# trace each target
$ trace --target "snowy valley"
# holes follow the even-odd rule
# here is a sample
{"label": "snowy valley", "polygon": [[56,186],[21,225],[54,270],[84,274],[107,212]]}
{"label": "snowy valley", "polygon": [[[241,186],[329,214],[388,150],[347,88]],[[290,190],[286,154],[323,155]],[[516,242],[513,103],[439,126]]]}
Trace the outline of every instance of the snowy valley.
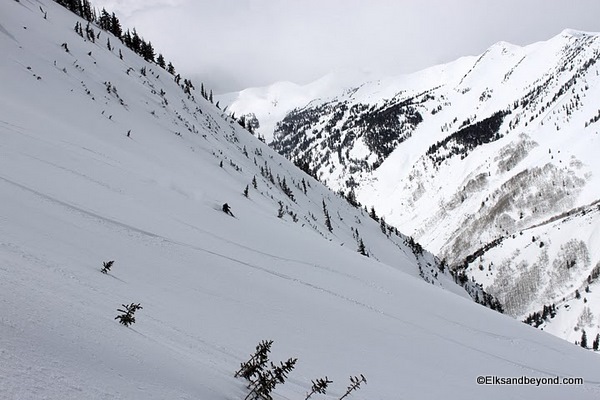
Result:
{"label": "snowy valley", "polygon": [[[400,222],[397,229],[373,218],[293,165],[201,95],[193,84],[130,51],[119,39],[50,0],[9,0],[0,3],[0,244],[0,398],[15,399],[244,399],[248,393],[245,382],[233,375],[261,340],[274,340],[272,359],[299,358],[285,385],[276,386],[272,399],[304,399],[315,378],[326,376],[333,381],[323,399],[340,399],[347,389],[349,376],[364,375],[368,383],[348,398],[360,399],[565,398],[595,399],[599,397],[598,355],[475,303],[486,295],[472,280],[461,286],[437,258],[403,233],[411,228]],[[561,378],[582,377],[584,385],[478,385],[477,376]],[[140,303],[135,324],[125,327],[115,320],[124,305]],[[523,234],[550,242],[544,229],[564,221],[559,219]],[[585,176],[587,159],[578,167],[569,160],[571,166]],[[596,218],[598,212],[590,208],[584,218]],[[234,216],[221,211],[226,202]],[[109,272],[100,270],[113,260]],[[581,183],[581,193],[590,185]]]}
{"label": "snowy valley", "polygon": [[[331,77],[291,91],[279,83],[267,88],[248,89],[222,98],[238,116],[252,111],[258,122],[268,121],[258,132],[272,141],[271,146],[310,172],[334,190],[356,198],[369,209],[372,205],[390,223],[445,261],[458,273],[464,272],[500,300],[507,313],[520,320],[551,305],[557,306],[588,286],[588,334],[595,336],[600,330],[599,302],[593,294],[598,288],[595,277],[600,261],[597,213],[578,214],[583,207],[593,211],[600,197],[598,148],[600,111],[596,100],[600,97],[600,35],[566,30],[550,40],[521,47],[500,41],[478,56],[464,58],[412,74],[351,84],[340,90]],[[579,322],[583,306],[561,314],[560,322],[548,317],[544,324],[547,330],[574,343],[583,335]],[[544,230],[544,248],[530,252],[532,231]],[[569,223],[546,223],[570,214]],[[308,102],[304,99],[309,93],[316,93]]]}

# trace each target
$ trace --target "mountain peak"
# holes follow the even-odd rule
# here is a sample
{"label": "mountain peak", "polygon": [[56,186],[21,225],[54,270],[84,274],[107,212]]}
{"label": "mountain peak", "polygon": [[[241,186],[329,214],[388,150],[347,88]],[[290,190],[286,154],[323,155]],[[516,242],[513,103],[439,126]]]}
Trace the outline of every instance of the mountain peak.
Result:
{"label": "mountain peak", "polygon": [[559,34],[559,36],[568,37],[572,37],[579,38],[591,36],[597,36],[600,34],[596,32],[590,32],[566,28]]}

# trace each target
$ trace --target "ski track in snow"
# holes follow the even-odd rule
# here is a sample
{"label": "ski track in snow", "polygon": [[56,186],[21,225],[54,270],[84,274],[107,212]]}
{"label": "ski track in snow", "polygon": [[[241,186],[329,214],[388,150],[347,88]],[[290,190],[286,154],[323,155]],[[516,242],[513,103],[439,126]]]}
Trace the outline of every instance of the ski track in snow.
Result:
{"label": "ski track in snow", "polygon": [[9,38],[18,43],[17,39],[7,30],[0,24],[0,32],[1,32],[8,36]]}
{"label": "ski track in snow", "polygon": [[[510,364],[520,368],[525,372],[534,372],[549,376],[565,376],[563,372],[537,368],[527,364],[516,362],[510,359],[470,345],[434,331],[418,324],[398,317],[365,303],[320,286],[292,276],[282,273],[217,252],[193,245],[170,239],[162,236],[95,213],[57,199],[1,176],[0,180],[17,187],[34,195],[86,217],[95,219],[157,241],[162,245],[166,244],[183,247],[213,255],[290,282],[324,293],[401,323],[406,326],[420,331],[424,334],[434,336],[442,340],[484,355]],[[515,338],[496,334],[491,332],[462,325],[437,315],[436,317],[461,327],[493,338],[513,342]],[[223,240],[246,249],[278,260],[306,265],[315,267],[315,265],[274,255],[249,248],[215,236],[218,239]],[[228,356],[235,357],[232,353],[221,348],[208,343],[200,339],[202,343]],[[600,380],[591,380],[587,379],[586,384],[600,385]],[[174,350],[180,352],[176,346],[171,346]],[[174,329],[177,333],[182,332]],[[354,280],[358,278],[351,276]],[[209,231],[205,233],[210,235]],[[328,269],[329,272],[335,272]],[[39,262],[43,261],[35,259]]]}
{"label": "ski track in snow", "polygon": [[[268,257],[272,259],[306,266],[319,269],[333,274],[340,275],[358,282],[365,284],[366,282],[357,276],[330,268],[319,264],[307,262],[297,259],[293,259],[280,256],[255,249],[241,244],[225,238],[203,229],[180,220],[176,220],[180,223],[211,237],[245,250]],[[388,295],[393,294],[384,288],[376,285],[372,283],[368,283],[368,286]],[[185,246],[191,246],[190,244]]]}

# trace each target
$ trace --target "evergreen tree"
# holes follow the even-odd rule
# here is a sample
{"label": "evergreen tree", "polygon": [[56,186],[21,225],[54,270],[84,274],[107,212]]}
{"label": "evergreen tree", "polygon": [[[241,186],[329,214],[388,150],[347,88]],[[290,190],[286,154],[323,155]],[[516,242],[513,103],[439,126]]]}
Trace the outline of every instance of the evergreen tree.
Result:
{"label": "evergreen tree", "polygon": [[329,380],[328,379],[326,375],[325,378],[319,378],[313,381],[311,381],[312,385],[311,388],[311,392],[310,392],[306,395],[305,400],[307,400],[315,393],[322,394],[326,394],[326,388],[327,390],[329,384],[334,382]]}
{"label": "evergreen tree", "polygon": [[342,400],[346,397],[353,391],[355,391],[359,389],[361,384],[363,383],[367,383],[366,379],[361,373],[360,378],[357,376],[351,376],[350,379],[351,382],[347,389],[346,393],[338,400]]}
{"label": "evergreen tree", "polygon": [[583,330],[580,343],[580,346],[584,348],[587,348],[587,338],[585,330]]}
{"label": "evergreen tree", "polygon": [[123,42],[128,48],[132,49],[132,40],[133,40],[130,32],[129,29],[128,29],[122,37]]}
{"label": "evergreen tree", "polygon": [[156,61],[158,66],[164,69],[166,68],[166,66],[164,58],[162,54],[159,54]]}
{"label": "evergreen tree", "polygon": [[138,54],[142,53],[141,52],[141,44],[142,42],[140,37],[139,37],[135,28],[133,28],[131,39],[131,49]]}
{"label": "evergreen tree", "polygon": [[91,41],[93,43],[95,43],[95,34],[93,28],[92,29],[89,22],[88,22],[85,29],[87,39]]}
{"label": "evergreen tree", "polygon": [[599,350],[600,340],[600,334],[597,334],[593,342],[593,349],[594,351],[598,351]]}
{"label": "evergreen tree", "polygon": [[246,396],[245,400],[250,399],[265,399],[269,400],[272,399],[271,394],[277,384],[284,384],[288,374],[294,369],[297,359],[295,358],[290,358],[285,363],[280,361],[280,365],[276,365],[271,362],[271,367],[269,370],[261,371],[257,374],[257,379],[251,383],[252,391]]}
{"label": "evergreen tree", "polygon": [[122,28],[119,20],[116,16],[114,12],[113,12],[111,16],[110,32],[117,38],[121,38],[122,34]]}
{"label": "evergreen tree", "polygon": [[240,368],[234,375],[236,377],[240,376],[252,382],[255,378],[258,373],[263,371],[267,364],[268,360],[268,354],[270,353],[273,342],[272,340],[262,340],[256,347],[255,352],[247,362],[241,363]]}
{"label": "evergreen tree", "polygon": [[356,196],[354,189],[355,188],[351,188],[348,193],[346,197],[346,199],[348,202],[350,204],[355,207],[359,207],[360,205],[361,204],[357,201]]}
{"label": "evergreen tree", "polygon": [[176,74],[175,73],[175,69],[172,63],[170,62],[169,61],[167,68],[167,72],[172,75]]}
{"label": "evergreen tree", "polygon": [[359,240],[358,248],[357,252],[358,251],[361,255],[369,257],[368,256],[368,252],[367,254],[364,243],[361,237]]}
{"label": "evergreen tree", "polygon": [[383,234],[386,235],[387,235],[387,226],[385,222],[384,217],[381,217],[380,220],[380,228]]}
{"label": "evergreen tree", "polygon": [[253,175],[252,184],[255,190],[256,188],[257,190],[257,183],[255,175],[254,177]]}
{"label": "evergreen tree", "polygon": [[151,42],[146,42],[142,39],[140,39],[140,49],[138,53],[147,61],[150,62],[154,62],[155,53],[152,45]]}
{"label": "evergreen tree", "polygon": [[292,191],[289,187],[286,182],[286,178],[284,176],[284,179],[280,182],[280,186],[283,192],[293,201],[295,201],[295,198]]}
{"label": "evergreen tree", "polygon": [[77,32],[83,39],[83,29],[81,23],[78,21],[77,20],[75,27],[75,32]]}
{"label": "evergreen tree", "polygon": [[376,221],[379,222],[379,219],[376,213],[374,206],[372,206],[369,214],[370,218],[371,218]]}
{"label": "evergreen tree", "polygon": [[213,93],[211,88],[210,92],[209,97],[208,101],[209,100],[212,105],[213,101]]}
{"label": "evergreen tree", "polygon": [[325,217],[325,225],[329,231],[330,232],[334,231],[333,230],[333,226],[332,228],[330,216],[326,207],[326,202],[325,204],[324,198],[322,204],[323,206],[323,210]]}
{"label": "evergreen tree", "polygon": [[103,262],[103,267],[101,270],[102,273],[106,274],[111,271],[110,270],[113,264],[114,264],[114,260],[106,262]]}
{"label": "evergreen tree", "polygon": [[111,18],[108,12],[103,8],[100,13],[100,17],[98,23],[99,27],[104,30],[109,31],[110,31],[111,25]]}
{"label": "evergreen tree", "polygon": [[97,20],[95,11],[91,4],[89,0],[84,0],[81,4],[81,16],[88,21],[93,21]]}
{"label": "evergreen tree", "polygon": [[247,184],[243,192],[243,194],[247,199],[248,197],[249,188]]}
{"label": "evergreen tree", "polygon": [[139,303],[135,304],[136,303],[132,303],[128,305],[122,304],[123,309],[116,309],[123,314],[117,316],[113,319],[117,320],[126,327],[136,322],[135,316],[134,315],[136,311],[143,308]]}

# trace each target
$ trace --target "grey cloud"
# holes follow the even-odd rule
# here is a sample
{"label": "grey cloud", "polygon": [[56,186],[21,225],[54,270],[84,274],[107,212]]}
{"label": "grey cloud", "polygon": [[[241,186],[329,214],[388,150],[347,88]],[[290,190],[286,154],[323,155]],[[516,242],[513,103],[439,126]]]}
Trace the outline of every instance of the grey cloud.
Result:
{"label": "grey cloud", "polygon": [[466,55],[477,55],[494,43],[501,40],[521,45],[548,39],[566,28],[600,32],[600,3],[596,0],[572,0],[568,2],[553,0],[505,0],[501,1],[459,0],[388,1],[384,0],[181,0],[101,0],[94,3],[100,7],[105,6],[118,14],[126,26],[134,27],[187,76],[206,77],[218,92],[271,83],[278,80],[288,80],[303,83],[316,79],[335,69],[352,68],[374,71],[384,74],[396,74],[410,72]]}

